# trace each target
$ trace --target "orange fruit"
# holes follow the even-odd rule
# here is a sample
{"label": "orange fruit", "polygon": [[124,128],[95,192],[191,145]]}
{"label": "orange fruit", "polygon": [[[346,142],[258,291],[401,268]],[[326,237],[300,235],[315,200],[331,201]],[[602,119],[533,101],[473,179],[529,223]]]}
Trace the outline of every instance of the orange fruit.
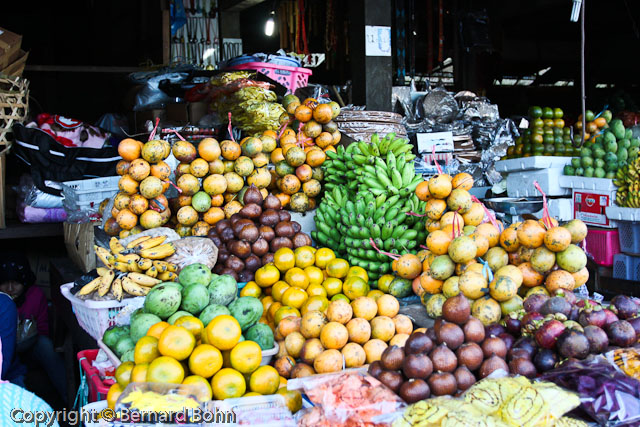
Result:
{"label": "orange fruit", "polygon": [[348,271],[347,273],[347,277],[354,276],[356,276],[361,278],[366,282],[370,281],[369,280],[368,274],[367,272],[364,268],[357,266],[351,266]]}
{"label": "orange fruit", "polygon": [[332,260],[336,258],[335,254],[332,249],[326,248],[321,248],[316,251],[315,256],[315,266],[322,269],[326,268],[327,264]]}
{"label": "orange fruit", "polygon": [[129,383],[131,379],[131,374],[134,367],[134,362],[128,361],[129,362],[124,362],[119,365],[116,369],[115,374],[115,378],[117,382],[123,390]]}
{"label": "orange fruit", "polygon": [[352,300],[362,296],[366,296],[370,290],[370,285],[359,276],[348,276],[343,284],[343,292],[345,296]]}
{"label": "orange fruit", "polygon": [[378,289],[373,289],[375,290],[371,290],[367,295],[367,297],[374,299],[374,301],[378,299],[380,296],[384,295],[384,292],[383,292]]}
{"label": "orange fruit", "polygon": [[327,293],[327,296],[332,297],[335,295],[340,294],[342,291],[343,284],[341,280],[337,278],[330,277],[325,279],[322,285],[325,289]]}
{"label": "orange fruit", "polygon": [[289,284],[283,281],[278,281],[272,286],[271,291],[271,295],[275,301],[282,302],[282,298],[284,293],[290,288]]}
{"label": "orange fruit", "polygon": [[219,207],[211,207],[208,211],[203,214],[203,218],[206,223],[210,225],[213,225],[225,218],[225,215],[223,210]]}
{"label": "orange fruit", "polygon": [[341,258],[337,258],[330,261],[329,262],[326,267],[327,273],[329,277],[340,278],[344,278],[347,274],[349,269],[349,265],[347,261]]}
{"label": "orange fruit", "polygon": [[300,267],[294,267],[290,269],[285,273],[285,280],[289,285],[304,289],[306,289],[309,283],[309,279],[305,273]]}
{"label": "orange fruit", "polygon": [[114,383],[109,389],[106,400],[107,400],[107,404],[108,408],[113,409],[115,409],[115,405],[117,401],[122,393],[123,389],[118,383]]}
{"label": "orange fruit", "polygon": [[348,302],[341,300],[337,300],[331,302],[328,307],[326,313],[327,317],[330,322],[337,322],[342,324],[346,324],[353,316],[353,310],[351,306]]}
{"label": "orange fruit", "polygon": [[239,342],[241,335],[241,328],[237,320],[233,317],[229,315],[219,315],[212,320],[207,326],[205,330],[207,335],[208,342],[220,350],[230,350]]}
{"label": "orange fruit", "polygon": [[153,361],[149,366],[147,372],[147,382],[162,382],[166,383],[179,384],[183,381],[185,373],[184,369],[181,363],[171,357],[165,356],[160,356]]}
{"label": "orange fruit", "polygon": [[274,264],[277,269],[281,272],[285,272],[295,266],[295,256],[293,250],[284,247],[277,250],[274,254]]}
{"label": "orange fruit", "polygon": [[124,209],[117,213],[116,221],[121,228],[125,230],[130,230],[137,225],[138,218],[133,212],[128,209]]}
{"label": "orange fruit", "polygon": [[370,339],[371,335],[371,328],[370,324],[367,320],[363,318],[355,317],[350,320],[346,325],[350,341],[363,345]]}
{"label": "orange fruit", "polygon": [[249,387],[251,391],[266,395],[274,394],[278,390],[280,383],[280,376],[275,368],[268,365],[261,366],[252,373],[249,382]]}
{"label": "orange fruit", "polygon": [[256,370],[260,365],[262,358],[262,352],[260,347],[255,341],[244,341],[239,343],[231,350],[230,357],[230,361],[232,368],[244,374],[249,374]]}
{"label": "orange fruit", "polygon": [[395,317],[398,313],[399,309],[399,303],[397,299],[393,296],[389,294],[386,294],[377,299],[376,302],[378,308],[377,311],[378,316],[386,316],[391,318]]}
{"label": "orange fruit", "polygon": [[372,319],[377,315],[378,311],[378,306],[376,302],[373,298],[366,296],[362,296],[355,299],[351,302],[351,306],[353,310],[354,317],[364,319],[368,321]]}
{"label": "orange fruit", "polygon": [[293,307],[297,309],[301,308],[308,298],[308,294],[304,290],[299,287],[291,286],[283,293],[282,298],[282,303],[286,306]]}
{"label": "orange fruit", "polygon": [[274,316],[278,309],[282,307],[281,303],[277,301],[275,301],[270,305],[268,310],[267,313],[267,318],[272,324],[274,321]]}
{"label": "orange fruit", "polygon": [[142,147],[139,141],[137,141],[131,138],[126,138],[121,141],[118,145],[118,153],[124,160],[128,161],[132,161],[140,157]]}
{"label": "orange fruit", "polygon": [[295,262],[296,267],[301,268],[305,268],[314,265],[315,261],[315,255],[312,247],[308,246],[301,246],[303,247],[296,248],[294,252]]}
{"label": "orange fruit", "polygon": [[158,351],[164,356],[168,356],[180,361],[187,359],[195,347],[195,339],[192,333],[182,326],[170,325],[163,331],[158,340]]}
{"label": "orange fruit", "polygon": [[[322,165],[326,159],[327,155],[323,150],[319,149],[311,149],[307,154],[306,158],[306,162],[309,166],[313,167],[317,167]],[[328,148],[330,147],[325,147]]]}
{"label": "orange fruit", "polygon": [[213,396],[216,400],[224,400],[222,399],[241,397],[246,392],[246,383],[245,379],[241,373],[231,368],[224,368],[217,372],[213,377],[211,381]]}
{"label": "orange fruit", "polygon": [[366,354],[366,362],[370,364],[381,359],[381,356],[384,350],[388,347],[387,343],[379,339],[371,339],[364,344],[363,348]]}
{"label": "orange fruit", "polygon": [[250,281],[241,289],[240,293],[240,297],[247,296],[251,296],[259,299],[262,294],[262,291],[255,281]]}
{"label": "orange fruit", "polygon": [[[300,311],[303,316],[310,311],[318,311],[325,312],[329,305],[329,301],[327,300],[326,295],[314,295],[309,297],[305,302],[302,307]],[[313,285],[318,286],[324,291],[321,285]]]}
{"label": "orange fruit", "polygon": [[161,334],[169,325],[169,323],[164,321],[161,321],[151,326],[147,332],[147,336],[152,336],[158,339],[159,339]]}
{"label": "orange fruit", "polygon": [[131,382],[146,382],[147,373],[149,364],[147,363],[143,363],[141,364],[136,364],[133,369],[131,373]]}
{"label": "orange fruit", "polygon": [[[265,288],[274,285],[280,278],[280,270],[276,265],[268,264],[263,266],[256,270],[254,279],[258,286]],[[274,263],[275,261],[275,254],[274,256]]]}
{"label": "orange fruit", "polygon": [[313,117],[318,123],[325,124],[331,121],[333,113],[331,106],[328,104],[320,104],[313,110]]}
{"label": "orange fruit", "polygon": [[325,349],[341,349],[348,342],[349,336],[347,328],[341,323],[333,321],[323,326],[320,335],[320,340]]}
{"label": "orange fruit", "polygon": [[331,133],[324,131],[326,132],[322,132],[315,138],[315,142],[317,146],[323,149],[333,144],[333,137]]}
{"label": "orange fruit", "polygon": [[273,316],[274,324],[277,325],[279,324],[281,320],[287,317],[293,316],[297,317],[301,317],[301,313],[297,308],[289,306],[283,305],[276,310]]}
{"label": "orange fruit", "polygon": [[[321,269],[313,265],[311,265],[304,268],[304,272],[308,278],[310,287],[312,285],[321,285],[324,279],[324,276]],[[307,292],[309,293],[308,287]]]}
{"label": "orange fruit", "polygon": [[395,334],[395,325],[393,321],[390,317],[386,316],[382,316],[378,315],[373,319],[370,322],[372,332],[371,335],[373,339],[379,339],[386,342],[390,340]]}
{"label": "orange fruit", "polygon": [[134,350],[134,360],[135,364],[150,363],[156,358],[160,356],[158,348],[158,338],[151,336],[144,336],[137,341]]}
{"label": "orange fruit", "polygon": [[195,394],[199,401],[206,402],[212,399],[212,391],[211,386],[207,380],[201,376],[197,375],[190,375],[183,380],[182,384],[192,386],[195,390],[194,394]]}
{"label": "orange fruit", "polygon": [[174,326],[181,326],[188,330],[194,337],[196,341],[200,339],[202,332],[204,328],[202,321],[194,316],[183,316],[174,321]]}
{"label": "orange fruit", "polygon": [[311,119],[313,114],[312,109],[305,105],[299,105],[295,110],[294,115],[295,119],[301,122],[307,122]]}
{"label": "orange fruit", "polygon": [[221,149],[219,144],[217,140],[213,138],[203,138],[198,145],[198,155],[206,161],[210,162],[219,158],[221,154]]}

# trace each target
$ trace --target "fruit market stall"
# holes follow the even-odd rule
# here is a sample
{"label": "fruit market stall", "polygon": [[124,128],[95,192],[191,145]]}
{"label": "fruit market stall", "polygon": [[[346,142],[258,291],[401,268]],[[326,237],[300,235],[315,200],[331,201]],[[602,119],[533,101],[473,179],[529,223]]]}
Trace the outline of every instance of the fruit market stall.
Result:
{"label": "fruit market stall", "polygon": [[[640,334],[639,300],[621,294],[606,303],[585,288],[590,275],[584,244],[590,232],[582,219],[560,222],[552,216],[545,196],[540,203],[543,217],[507,223],[498,219],[485,202],[471,195],[475,180],[468,173],[434,175],[426,179],[415,171],[409,142],[390,133],[321,152],[327,157],[318,168],[323,174],[312,231],[305,231],[288,210],[298,190],[285,199],[282,188],[259,184],[250,173],[230,192],[231,172],[211,173],[212,164],[234,167],[249,147],[276,141],[272,153],[286,144],[286,123],[275,137],[268,130],[239,144],[230,140],[172,141],[127,142],[119,192],[110,200],[114,215],[104,223],[112,237],[94,248],[100,264],[96,270],[62,290],[71,301],[81,326],[97,340],[103,356],[113,367],[113,385],[107,387],[106,402],[88,403],[123,411],[158,411],[162,408],[237,409],[237,422],[259,424],[258,420],[276,420],[282,425],[347,425],[348,418],[384,425],[502,423],[506,424],[585,425],[592,420],[637,421],[640,415],[625,399],[638,399],[634,352]],[[597,387],[587,389],[570,380],[567,371],[581,378],[594,375],[598,384],[621,383],[624,395],[615,397],[617,409],[592,401],[606,398]],[[146,182],[161,163],[168,164],[158,185]],[[284,180],[276,171],[295,147],[295,141],[267,176]],[[173,202],[163,194],[175,186],[182,190]],[[431,319],[423,327],[407,307]],[[165,160],[170,152],[181,162],[173,169]],[[228,149],[237,152],[235,161],[224,157]],[[496,389],[500,399],[486,399]],[[175,169],[179,179],[168,182]]]}

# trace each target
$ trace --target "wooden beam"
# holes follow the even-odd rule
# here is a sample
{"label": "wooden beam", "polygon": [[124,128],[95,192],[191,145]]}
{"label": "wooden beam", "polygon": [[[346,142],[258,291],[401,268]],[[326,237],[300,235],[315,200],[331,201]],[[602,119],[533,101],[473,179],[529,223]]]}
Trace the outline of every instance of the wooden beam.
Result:
{"label": "wooden beam", "polygon": [[220,0],[219,5],[220,11],[231,11],[238,12],[246,9],[260,3],[264,2],[266,0]]}

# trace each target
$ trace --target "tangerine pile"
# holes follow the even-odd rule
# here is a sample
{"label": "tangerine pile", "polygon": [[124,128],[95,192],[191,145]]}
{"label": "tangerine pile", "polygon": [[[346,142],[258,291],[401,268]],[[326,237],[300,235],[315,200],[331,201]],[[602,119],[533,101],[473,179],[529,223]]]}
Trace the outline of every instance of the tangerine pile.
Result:
{"label": "tangerine pile", "polygon": [[[446,299],[462,293],[469,301],[473,315],[486,325],[499,321],[501,316],[522,309],[523,298],[533,293],[552,293],[563,290],[569,292],[587,282],[589,275],[586,265],[587,257],[578,245],[587,236],[587,228],[581,220],[572,220],[562,226],[553,217],[515,223],[505,228],[500,221],[489,219],[482,204],[472,200],[469,191],[473,185],[473,178],[464,172],[453,177],[445,174],[437,175],[417,186],[415,195],[426,202],[426,227],[429,232],[426,242],[426,249],[415,255],[407,254],[396,261],[398,272],[412,279],[413,292],[421,297],[429,316],[435,318],[442,315],[442,306]],[[422,272],[414,277],[405,275],[418,273],[417,263],[421,263]]]}
{"label": "tangerine pile", "polygon": [[145,336],[139,339],[134,348],[134,361],[123,362],[117,367],[115,376],[117,382],[110,388],[107,398],[109,407],[113,408],[118,398],[129,382],[152,382],[195,385],[199,390],[199,401],[219,400],[244,396],[267,395],[277,393],[285,394],[286,400],[295,399],[294,393],[286,391],[286,380],[280,376],[274,367],[267,365],[261,366],[262,354],[261,348],[256,342],[245,340],[242,336],[241,326],[233,316],[223,314],[216,316],[205,328],[199,319],[191,315],[179,317],[172,325],[163,321],[152,325]]}
{"label": "tangerine pile", "polygon": [[413,330],[412,322],[408,317],[398,313],[399,303],[395,297],[378,290],[370,290],[366,271],[362,267],[351,266],[343,259],[337,258],[331,249],[323,248],[302,247],[293,251],[287,248],[280,248],[274,255],[274,261],[256,270],[255,281],[247,283],[240,295],[260,298],[264,308],[263,317],[260,321],[271,326],[280,347],[275,366],[283,378],[295,378],[318,373],[331,372],[353,367],[358,367],[379,359],[382,352],[389,345],[403,345]]}
{"label": "tangerine pile", "polygon": [[161,140],[152,140],[145,143],[127,137],[119,143],[118,152],[122,159],[117,165],[116,170],[121,177],[118,184],[119,191],[115,197],[111,215],[105,225],[105,231],[110,235],[124,238],[131,234],[135,234],[144,230],[162,226],[169,221],[171,214],[168,201],[164,194],[170,185],[168,180],[172,169],[164,161],[170,154],[171,148],[168,142]]}

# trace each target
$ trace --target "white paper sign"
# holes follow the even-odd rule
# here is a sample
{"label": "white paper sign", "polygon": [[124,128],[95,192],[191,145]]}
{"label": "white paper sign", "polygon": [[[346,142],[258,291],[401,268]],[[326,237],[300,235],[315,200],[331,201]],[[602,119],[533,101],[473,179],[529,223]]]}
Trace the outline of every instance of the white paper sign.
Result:
{"label": "white paper sign", "polygon": [[431,154],[435,145],[435,153],[450,152],[454,151],[454,146],[452,132],[448,131],[446,132],[416,133],[418,153],[424,153]]}
{"label": "white paper sign", "polygon": [[391,27],[385,26],[365,26],[365,38],[366,56],[391,56]]}

